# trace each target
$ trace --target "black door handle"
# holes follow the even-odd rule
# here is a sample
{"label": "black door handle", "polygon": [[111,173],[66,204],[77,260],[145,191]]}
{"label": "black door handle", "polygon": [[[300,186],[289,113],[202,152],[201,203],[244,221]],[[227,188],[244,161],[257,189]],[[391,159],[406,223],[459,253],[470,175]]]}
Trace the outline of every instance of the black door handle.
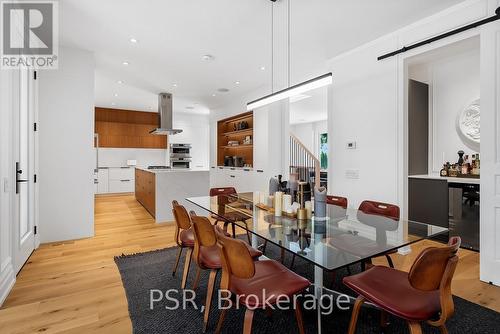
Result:
{"label": "black door handle", "polygon": [[19,192],[19,183],[22,183],[30,181],[26,179],[19,179],[19,175],[23,173],[23,172],[19,167],[19,162],[16,162],[16,194],[20,193]]}

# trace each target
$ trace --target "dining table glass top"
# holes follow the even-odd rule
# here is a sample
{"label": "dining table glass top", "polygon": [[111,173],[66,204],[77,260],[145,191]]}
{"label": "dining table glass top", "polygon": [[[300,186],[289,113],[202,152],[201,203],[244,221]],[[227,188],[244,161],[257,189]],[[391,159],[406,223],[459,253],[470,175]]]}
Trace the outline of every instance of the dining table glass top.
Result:
{"label": "dining table glass top", "polygon": [[356,209],[349,208],[345,209],[334,205],[327,205],[327,217],[322,219],[314,217],[301,220],[283,215],[278,217],[266,207],[259,203],[259,192],[228,195],[193,197],[185,199],[222,220],[228,217],[240,219],[234,223],[256,236],[274,244],[326,270],[333,270],[364,261],[422,240],[447,232],[446,228],[413,221],[397,220],[373,214],[368,214]]}

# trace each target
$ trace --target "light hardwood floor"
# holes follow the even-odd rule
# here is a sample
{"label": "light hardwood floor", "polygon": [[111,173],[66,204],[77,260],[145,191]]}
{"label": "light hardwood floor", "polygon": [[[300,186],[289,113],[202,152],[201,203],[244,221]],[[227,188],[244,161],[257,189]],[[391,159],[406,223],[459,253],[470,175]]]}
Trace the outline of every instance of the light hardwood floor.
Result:
{"label": "light hardwood floor", "polygon": [[[0,311],[0,333],[27,333],[34,332],[55,333],[131,333],[131,324],[128,314],[126,297],[118,270],[112,258],[117,255],[141,252],[172,246],[173,242],[174,229],[172,224],[157,225],[143,207],[131,196],[97,197],[95,209],[95,237],[87,239],[56,243],[45,244],[35,251],[19,275],[14,288]],[[464,298],[500,312],[500,288],[480,282],[478,278],[479,254],[465,250],[460,250],[460,261],[453,283],[453,293]],[[409,256],[393,256],[396,268],[408,269],[420,249],[435,244],[429,240],[413,245],[413,251]]]}

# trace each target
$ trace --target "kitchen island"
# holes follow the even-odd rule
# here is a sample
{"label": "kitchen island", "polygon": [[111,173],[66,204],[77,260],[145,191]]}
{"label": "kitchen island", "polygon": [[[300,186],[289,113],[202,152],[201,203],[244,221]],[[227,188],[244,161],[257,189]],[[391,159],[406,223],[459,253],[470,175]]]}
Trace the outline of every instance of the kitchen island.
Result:
{"label": "kitchen island", "polygon": [[135,172],[135,197],[155,219],[156,223],[172,222],[174,219],[172,213],[172,201],[176,200],[183,205],[189,210],[196,209],[193,205],[185,201],[185,198],[196,196],[206,196],[209,192],[209,171],[196,169],[149,169],[140,167],[136,167]]}

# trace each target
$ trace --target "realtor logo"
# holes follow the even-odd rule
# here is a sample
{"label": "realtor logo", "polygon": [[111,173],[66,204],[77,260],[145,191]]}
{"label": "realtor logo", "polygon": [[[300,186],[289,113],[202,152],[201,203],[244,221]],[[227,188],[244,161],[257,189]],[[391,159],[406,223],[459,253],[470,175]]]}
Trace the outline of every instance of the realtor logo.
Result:
{"label": "realtor logo", "polygon": [[57,69],[57,63],[58,40],[58,1],[5,1],[0,1],[1,7],[1,17],[2,21],[1,28],[1,69],[23,68],[46,69]]}

